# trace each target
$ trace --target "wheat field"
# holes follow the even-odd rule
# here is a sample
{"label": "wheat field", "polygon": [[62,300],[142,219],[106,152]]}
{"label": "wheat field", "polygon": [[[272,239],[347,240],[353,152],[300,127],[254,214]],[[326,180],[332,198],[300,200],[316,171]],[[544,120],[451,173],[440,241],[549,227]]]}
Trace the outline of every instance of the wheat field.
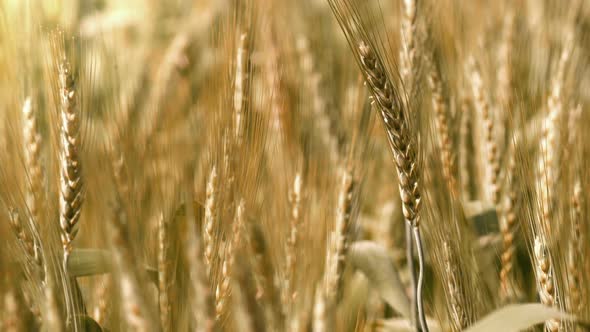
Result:
{"label": "wheat field", "polygon": [[297,0],[0,0],[0,331],[287,331],[291,332],[370,331],[590,331],[590,202],[583,193],[590,191],[590,2],[583,0]]}

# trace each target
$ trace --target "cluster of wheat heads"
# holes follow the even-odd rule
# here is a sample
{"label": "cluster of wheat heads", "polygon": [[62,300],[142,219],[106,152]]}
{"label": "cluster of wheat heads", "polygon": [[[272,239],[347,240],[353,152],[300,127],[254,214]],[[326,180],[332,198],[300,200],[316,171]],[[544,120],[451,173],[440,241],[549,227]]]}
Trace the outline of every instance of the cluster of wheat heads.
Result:
{"label": "cluster of wheat heads", "polygon": [[590,4],[584,0],[474,1],[446,0],[201,0],[62,0],[0,0],[0,331],[8,331],[498,331],[582,331],[590,327],[589,203],[584,194],[590,187]]}

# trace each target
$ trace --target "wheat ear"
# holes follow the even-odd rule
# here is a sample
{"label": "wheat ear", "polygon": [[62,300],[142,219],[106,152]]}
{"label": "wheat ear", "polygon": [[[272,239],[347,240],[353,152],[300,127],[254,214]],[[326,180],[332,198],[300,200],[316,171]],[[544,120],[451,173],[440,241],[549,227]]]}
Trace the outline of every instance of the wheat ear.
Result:
{"label": "wheat ear", "polygon": [[400,69],[403,81],[408,87],[412,87],[415,77],[417,73],[416,68],[416,59],[417,55],[416,46],[417,20],[416,22],[417,0],[404,0],[404,9],[401,21],[402,49],[400,52],[401,65],[401,69]]}
{"label": "wheat ear", "polygon": [[447,109],[442,92],[442,84],[437,70],[431,57],[430,59],[430,74],[428,77],[428,81],[431,89],[432,97],[432,107],[435,113],[436,127],[438,132],[440,149],[441,149],[441,160],[443,168],[443,175],[452,194],[457,196],[458,192],[457,183],[454,173],[454,162],[455,164],[452,148],[453,148],[449,130]]}
{"label": "wheat ear", "polygon": [[469,161],[471,157],[469,142],[471,142],[471,114],[470,101],[468,97],[464,96],[461,100],[460,105],[461,114],[459,134],[460,135],[458,152],[459,156],[459,175],[461,187],[462,198],[467,201],[471,199],[471,185],[472,181],[470,163]]}
{"label": "wheat ear", "polygon": [[559,133],[560,125],[564,115],[561,97],[566,65],[570,56],[571,46],[566,42],[561,54],[558,64],[557,70],[551,84],[551,91],[547,101],[547,105],[549,112],[543,123],[543,131],[540,144],[540,153],[538,163],[538,177],[539,183],[543,225],[545,233],[550,235],[551,229],[551,220],[553,216],[553,211],[555,203],[553,193],[555,189],[556,182],[559,176],[559,155],[558,151],[561,143],[559,139]]}
{"label": "wheat ear", "polygon": [[516,209],[518,190],[518,182],[516,178],[516,172],[515,147],[511,147],[508,152],[508,166],[506,171],[507,191],[505,198],[505,204],[502,218],[500,222],[500,229],[502,237],[502,251],[500,256],[501,260],[500,281],[500,296],[504,302],[510,302],[517,299],[518,295],[518,290],[514,278],[513,265],[514,267],[516,256],[515,257],[516,247],[514,242],[516,234],[517,224],[517,213]]}
{"label": "wheat ear", "polygon": [[26,167],[30,176],[27,197],[27,205],[35,222],[39,223],[42,217],[41,215],[44,210],[44,184],[43,186],[44,176],[41,164],[41,136],[38,129],[31,99],[29,96],[24,102],[22,110],[24,119],[23,132],[23,136],[25,147],[24,151]]}
{"label": "wheat ear", "polygon": [[8,332],[14,332],[25,331],[25,323],[22,319],[23,315],[21,310],[23,310],[22,306],[19,300],[14,291],[9,291],[4,294],[3,299],[3,317],[0,321],[0,327],[3,331]]}
{"label": "wheat ear", "polygon": [[218,321],[222,317],[226,310],[227,303],[230,297],[231,291],[232,274],[236,251],[239,247],[242,234],[242,230],[244,223],[244,214],[245,204],[244,200],[240,200],[237,205],[234,219],[232,227],[232,234],[231,239],[224,253],[224,260],[222,264],[221,275],[221,279],[216,288],[215,297],[215,302],[216,318]]}
{"label": "wheat ear", "polygon": [[244,129],[244,113],[246,109],[248,101],[247,99],[249,95],[249,80],[250,60],[249,41],[247,33],[242,33],[239,38],[239,42],[237,50],[236,61],[236,66],[234,86],[234,94],[233,98],[234,108],[234,116],[235,134],[238,144],[242,141]]}
{"label": "wheat ear", "polygon": [[285,278],[283,293],[283,303],[286,308],[291,304],[295,296],[295,279],[297,256],[301,218],[301,198],[302,184],[301,175],[297,173],[294,180],[292,189],[289,194],[289,201],[291,208],[289,223],[289,236],[286,245],[286,261],[284,274]]}
{"label": "wheat ear", "polygon": [[[534,253],[537,282],[538,284],[538,292],[542,303],[548,306],[556,306],[555,291],[555,287],[553,277],[553,270],[550,257],[547,250],[545,241],[542,236],[536,236],[534,244]],[[560,330],[560,321],[553,319],[545,321],[545,326],[547,331],[555,332]]]}
{"label": "wheat ear", "polygon": [[118,274],[119,291],[120,291],[124,317],[129,327],[136,331],[148,332],[149,331],[158,331],[157,324],[153,319],[153,313],[150,309],[144,293],[142,292],[139,275],[134,268],[135,262],[131,246],[129,240],[125,215],[121,208],[116,206],[112,220],[108,225],[109,238],[113,251],[113,261]]}
{"label": "wheat ear", "polygon": [[[214,324],[214,308],[211,294],[208,283],[208,277],[203,260],[202,247],[199,235],[195,226],[195,218],[192,204],[193,202],[192,188],[189,187],[186,193],[186,219],[185,223],[186,229],[185,235],[183,240],[184,254],[186,263],[189,267],[190,290],[191,306],[193,318],[195,322],[195,331],[200,332],[208,332],[213,330]],[[186,183],[192,183],[192,176]]]}
{"label": "wheat ear", "polygon": [[163,214],[158,215],[158,254],[157,258],[158,270],[159,307],[160,311],[160,321],[164,331],[168,331],[170,327],[170,313],[169,288],[168,263],[168,257],[167,252],[169,240],[169,224],[165,219]]}
{"label": "wheat ear", "polygon": [[35,272],[39,274],[40,278],[44,276],[43,269],[43,263],[41,253],[41,249],[39,244],[25,227],[19,213],[15,209],[11,209],[8,211],[9,223],[12,231],[16,236],[24,252],[26,260],[35,268]]}
{"label": "wheat ear", "polygon": [[353,207],[353,198],[354,184],[352,170],[344,170],[342,176],[338,196],[338,200],[336,212],[336,219],[334,227],[327,249],[324,294],[331,305],[336,298],[340,290],[344,268],[344,261],[351,241],[352,229],[352,220],[351,216]]}
{"label": "wheat ear", "polygon": [[444,267],[447,279],[446,288],[449,295],[448,302],[450,305],[452,322],[454,327],[458,330],[464,329],[468,324],[467,315],[463,306],[463,295],[458,278],[457,263],[455,259],[449,243],[445,241],[443,244]]}
{"label": "wheat ear", "polygon": [[478,112],[482,122],[483,127],[485,154],[485,167],[484,165],[485,182],[484,187],[486,191],[488,200],[489,198],[496,208],[499,204],[500,188],[498,179],[500,171],[500,168],[497,151],[497,145],[495,141],[494,122],[493,116],[490,112],[490,107],[488,102],[481,75],[475,64],[475,60],[471,57],[468,64],[470,72],[470,78],[475,107]]}
{"label": "wheat ear", "polygon": [[249,231],[249,241],[253,256],[253,270],[258,286],[258,296],[262,301],[266,319],[268,325],[271,330],[281,330],[284,325],[284,319],[283,310],[280,299],[280,293],[278,290],[275,278],[275,271],[266,240],[258,224],[251,224]]}
{"label": "wheat ear", "polygon": [[[360,62],[366,81],[370,88],[372,96],[372,104],[376,105],[383,121],[399,179],[399,188],[403,214],[406,221],[408,246],[408,264],[413,261],[412,237],[411,232],[413,231],[419,258],[419,278],[414,284],[414,299],[420,324],[423,331],[428,331],[422,303],[422,287],[424,267],[423,254],[421,246],[421,237],[419,227],[419,213],[421,199],[419,181],[419,166],[417,161],[416,146],[412,141],[409,123],[403,108],[404,104],[388,76],[380,59],[369,45],[361,41],[359,48]],[[413,274],[413,268],[410,263],[410,269]]]}
{"label": "wheat ear", "polygon": [[572,236],[569,245],[568,268],[571,279],[569,290],[571,310],[576,314],[580,313],[585,304],[584,298],[581,294],[580,286],[584,278],[583,274],[578,265],[583,253],[584,234],[581,229],[582,217],[582,210],[581,206],[582,194],[582,188],[579,180],[575,182],[571,201],[573,213],[572,220]]}
{"label": "wheat ear", "polygon": [[207,181],[206,190],[206,195],[205,210],[203,226],[204,261],[208,276],[211,277],[213,260],[214,246],[215,247],[213,229],[217,216],[216,209],[217,201],[216,197],[217,193],[217,171],[216,166],[213,166]]}
{"label": "wheat ear", "polygon": [[102,326],[104,324],[107,313],[107,309],[108,301],[107,296],[108,292],[111,287],[111,280],[112,280],[110,276],[106,276],[103,280],[97,287],[95,290],[95,296],[94,296],[96,303],[93,313],[93,317],[98,324]]}
{"label": "wheat ear", "polygon": [[337,161],[339,157],[337,137],[333,135],[331,127],[331,121],[327,109],[327,104],[322,92],[322,74],[317,70],[312,52],[309,45],[309,41],[305,36],[301,36],[297,41],[296,47],[300,57],[300,64],[304,77],[307,78],[305,86],[310,99],[314,118],[313,124],[323,145],[327,150],[329,160],[333,163]]}
{"label": "wheat ear", "polygon": [[81,169],[78,151],[80,143],[79,140],[79,126],[80,120],[79,111],[77,105],[77,94],[76,87],[69,62],[65,60],[59,66],[59,93],[61,105],[61,147],[59,159],[60,163],[60,195],[59,206],[60,216],[61,236],[64,252],[64,266],[67,266],[67,259],[72,249],[72,241],[76,237],[78,230],[77,228],[83,200],[83,180],[81,176]]}

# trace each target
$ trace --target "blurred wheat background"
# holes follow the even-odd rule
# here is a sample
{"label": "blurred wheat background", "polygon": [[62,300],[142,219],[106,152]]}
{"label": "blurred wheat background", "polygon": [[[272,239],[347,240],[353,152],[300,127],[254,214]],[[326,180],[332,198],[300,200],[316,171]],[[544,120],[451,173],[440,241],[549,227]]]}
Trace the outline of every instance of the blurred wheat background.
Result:
{"label": "blurred wheat background", "polygon": [[0,0],[0,331],[8,331],[478,331],[586,331],[590,325],[590,282],[589,201],[584,193],[590,191],[590,2],[583,0],[456,1],[451,0]]}

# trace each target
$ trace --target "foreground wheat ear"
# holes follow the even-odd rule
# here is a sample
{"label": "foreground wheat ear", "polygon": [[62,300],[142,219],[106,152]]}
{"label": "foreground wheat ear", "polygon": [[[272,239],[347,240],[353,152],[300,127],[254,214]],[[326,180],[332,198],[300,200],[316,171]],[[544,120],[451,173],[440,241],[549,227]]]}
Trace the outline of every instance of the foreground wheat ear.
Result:
{"label": "foreground wheat ear", "polygon": [[60,197],[59,201],[60,223],[62,231],[61,237],[64,251],[64,266],[67,266],[67,260],[72,249],[72,242],[76,236],[78,231],[78,223],[80,216],[81,207],[83,200],[83,180],[81,176],[81,168],[79,156],[79,137],[80,118],[77,100],[76,84],[70,64],[65,58],[59,65],[59,81],[60,115],[61,122],[60,135],[60,150],[59,158],[60,170]]}
{"label": "foreground wheat ear", "polygon": [[[416,148],[412,138],[408,121],[404,112],[404,104],[400,95],[396,92],[392,82],[388,77],[382,62],[369,45],[362,41],[358,45],[361,66],[368,84],[372,93],[373,103],[376,104],[384,125],[396,167],[399,181],[399,189],[402,202],[403,214],[407,224],[411,226],[413,231],[419,258],[419,275],[416,286],[415,297],[418,317],[422,330],[428,331],[422,300],[422,291],[424,264],[419,225],[420,218],[419,213],[421,199],[419,183],[419,166],[417,161]],[[412,250],[408,250],[408,262],[413,260]]]}

